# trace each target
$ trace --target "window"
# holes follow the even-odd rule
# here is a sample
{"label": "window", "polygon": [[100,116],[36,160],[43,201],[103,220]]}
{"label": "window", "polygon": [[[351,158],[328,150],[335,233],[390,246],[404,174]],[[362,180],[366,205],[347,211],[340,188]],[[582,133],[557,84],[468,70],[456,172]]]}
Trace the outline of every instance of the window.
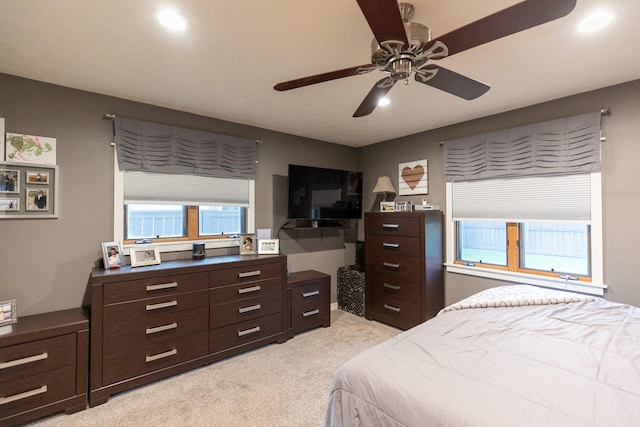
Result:
{"label": "window", "polygon": [[218,247],[233,246],[229,241],[228,236],[253,231],[254,180],[244,179],[229,179],[177,174],[166,174],[135,171],[121,171],[116,168],[114,233],[117,240],[123,241],[125,245],[144,239],[151,239],[156,243],[162,243],[161,250],[183,250],[191,248],[183,245],[188,242],[206,240],[209,248],[213,244]]}
{"label": "window", "polygon": [[447,220],[450,225],[447,229],[447,271],[522,283],[535,284],[603,295],[602,259],[601,178],[600,173],[584,174],[505,178],[447,183]]}

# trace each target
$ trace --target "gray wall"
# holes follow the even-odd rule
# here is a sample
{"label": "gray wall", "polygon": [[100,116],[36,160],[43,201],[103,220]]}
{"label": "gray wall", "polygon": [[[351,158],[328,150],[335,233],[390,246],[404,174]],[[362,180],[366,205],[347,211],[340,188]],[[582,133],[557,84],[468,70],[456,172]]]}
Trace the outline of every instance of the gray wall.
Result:
{"label": "gray wall", "polygon": [[[360,159],[365,176],[365,206],[370,206],[374,200],[369,193],[375,183],[375,178],[380,175],[395,177],[393,184],[397,186],[397,163],[428,158],[429,190],[428,201],[445,207],[445,186],[442,165],[443,150],[438,142],[451,139],[565,117],[610,108],[612,115],[602,117],[602,130],[606,140],[602,146],[603,213],[604,245],[604,279],[609,288],[605,298],[640,306],[640,288],[635,278],[640,275],[640,264],[637,260],[639,232],[634,223],[640,216],[640,180],[638,176],[638,163],[640,156],[640,80],[573,96],[414,135],[365,147],[360,150]],[[486,279],[449,273],[445,275],[447,305],[476,292],[502,283]],[[415,196],[412,201],[419,202],[422,196]],[[400,196],[398,200],[412,200]]]}
{"label": "gray wall", "polygon": [[[377,201],[371,192],[379,175],[389,175],[397,186],[398,163],[428,158],[429,202],[445,206],[445,188],[440,141],[593,111],[609,106],[613,115],[603,118],[603,132],[607,139],[602,148],[603,173],[605,280],[609,287],[607,299],[640,305],[640,289],[633,279],[640,274],[640,264],[636,262],[636,239],[640,236],[633,223],[640,215],[640,182],[637,178],[637,164],[640,157],[640,101],[640,80],[537,105],[357,149],[298,137],[153,106],[75,90],[0,74],[0,117],[5,118],[6,131],[56,137],[60,180],[60,218],[44,220],[0,220],[0,300],[17,298],[19,316],[79,306],[88,302],[88,281],[91,269],[100,258],[100,242],[112,240],[113,220],[113,152],[111,146],[112,122],[103,120],[104,112],[162,123],[264,140],[258,149],[259,166],[256,184],[256,228],[272,228],[274,235],[283,222],[282,177],[287,175],[287,164],[294,163],[345,169],[358,169],[364,172],[364,211],[371,210]],[[332,275],[332,301],[336,301],[336,267],[353,263],[353,239],[363,237],[362,221],[356,221],[358,236],[350,236],[356,228],[323,238],[311,235],[306,239],[283,242],[292,252],[288,264],[290,272],[312,268]],[[450,303],[499,283],[455,274],[446,274],[446,302]],[[399,199],[419,202],[423,196]],[[339,242],[347,241],[346,249]]]}
{"label": "gray wall", "polygon": [[[71,89],[7,75],[0,73],[0,117],[5,118],[6,131],[53,137],[57,138],[57,158],[60,179],[58,219],[0,220],[0,300],[18,299],[18,316],[75,307],[88,303],[88,282],[91,270],[101,257],[100,242],[113,241],[113,173],[112,122],[103,119],[104,113],[108,113],[178,126],[258,139],[264,142],[258,146],[258,175],[256,181],[256,228],[271,228],[274,234],[281,225],[281,218],[274,219],[274,212],[286,211],[286,206],[278,206],[282,201],[273,198],[273,176],[287,176],[289,163],[346,169],[357,169],[357,150],[353,148],[317,141],[148,105]],[[338,267],[344,265],[350,257],[343,244],[327,248],[320,245],[313,250],[321,252],[294,254],[288,258],[289,271],[311,268],[333,275],[333,298],[335,302],[335,276]],[[165,259],[176,256],[168,254]]]}

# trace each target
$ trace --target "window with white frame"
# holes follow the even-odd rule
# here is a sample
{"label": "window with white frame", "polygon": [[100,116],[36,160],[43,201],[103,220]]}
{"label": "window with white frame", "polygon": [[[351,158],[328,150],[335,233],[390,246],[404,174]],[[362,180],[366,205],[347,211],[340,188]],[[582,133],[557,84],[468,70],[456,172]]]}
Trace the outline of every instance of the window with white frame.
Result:
{"label": "window with white frame", "polygon": [[[521,283],[527,283],[602,295],[604,288],[603,280],[601,175],[599,171],[599,114],[576,120],[564,119],[557,135],[547,130],[557,127],[558,122],[545,123],[522,129],[515,129],[452,142],[449,153],[445,142],[445,161],[447,210],[447,271]],[[546,173],[552,164],[554,173]],[[579,167],[565,167],[572,163]]]}

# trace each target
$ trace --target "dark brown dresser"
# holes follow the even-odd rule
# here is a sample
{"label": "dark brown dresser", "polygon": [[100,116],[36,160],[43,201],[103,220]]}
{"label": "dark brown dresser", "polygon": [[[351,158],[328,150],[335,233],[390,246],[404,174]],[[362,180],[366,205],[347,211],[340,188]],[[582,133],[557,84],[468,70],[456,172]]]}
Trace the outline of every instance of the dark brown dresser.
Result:
{"label": "dark brown dresser", "polygon": [[408,329],[419,324],[436,315],[444,305],[443,233],[442,224],[442,211],[434,211],[416,212],[381,212],[365,213],[365,317],[387,323],[402,329]]}
{"label": "dark brown dresser", "polygon": [[304,271],[290,273],[288,279],[288,288],[291,298],[291,329],[292,335],[304,331],[318,327],[330,327],[330,282],[331,276],[314,270],[306,270]]}
{"label": "dark brown dresser", "polygon": [[20,424],[61,411],[72,413],[85,409],[87,405],[89,336],[89,319],[88,310],[79,308],[28,316],[18,317],[18,323],[12,325],[12,331],[6,334],[0,335],[0,426],[6,426]]}
{"label": "dark brown dresser", "polygon": [[93,270],[91,278],[92,287],[90,383],[89,398],[90,407],[105,403],[111,394],[125,390],[270,343],[287,341],[290,324],[289,314],[290,306],[286,290],[286,255],[231,255],[194,260],[165,261],[158,265],[133,268],[127,266],[113,270]]}

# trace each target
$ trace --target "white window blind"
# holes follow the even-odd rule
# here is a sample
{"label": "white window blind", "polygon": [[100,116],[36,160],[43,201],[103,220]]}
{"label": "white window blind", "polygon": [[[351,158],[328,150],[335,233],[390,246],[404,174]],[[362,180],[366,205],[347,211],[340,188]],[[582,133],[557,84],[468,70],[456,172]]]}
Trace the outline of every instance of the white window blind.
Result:
{"label": "white window blind", "polygon": [[196,175],[174,174],[157,173],[125,170],[124,175],[124,203],[139,203],[209,205],[230,205],[249,206],[250,200],[250,179],[220,178]]}
{"label": "white window blind", "polygon": [[591,178],[589,173],[573,175],[549,175],[509,178],[501,178],[456,182],[452,183],[452,215],[454,220],[497,220],[509,222],[536,221],[567,221],[588,223],[591,219]]}

